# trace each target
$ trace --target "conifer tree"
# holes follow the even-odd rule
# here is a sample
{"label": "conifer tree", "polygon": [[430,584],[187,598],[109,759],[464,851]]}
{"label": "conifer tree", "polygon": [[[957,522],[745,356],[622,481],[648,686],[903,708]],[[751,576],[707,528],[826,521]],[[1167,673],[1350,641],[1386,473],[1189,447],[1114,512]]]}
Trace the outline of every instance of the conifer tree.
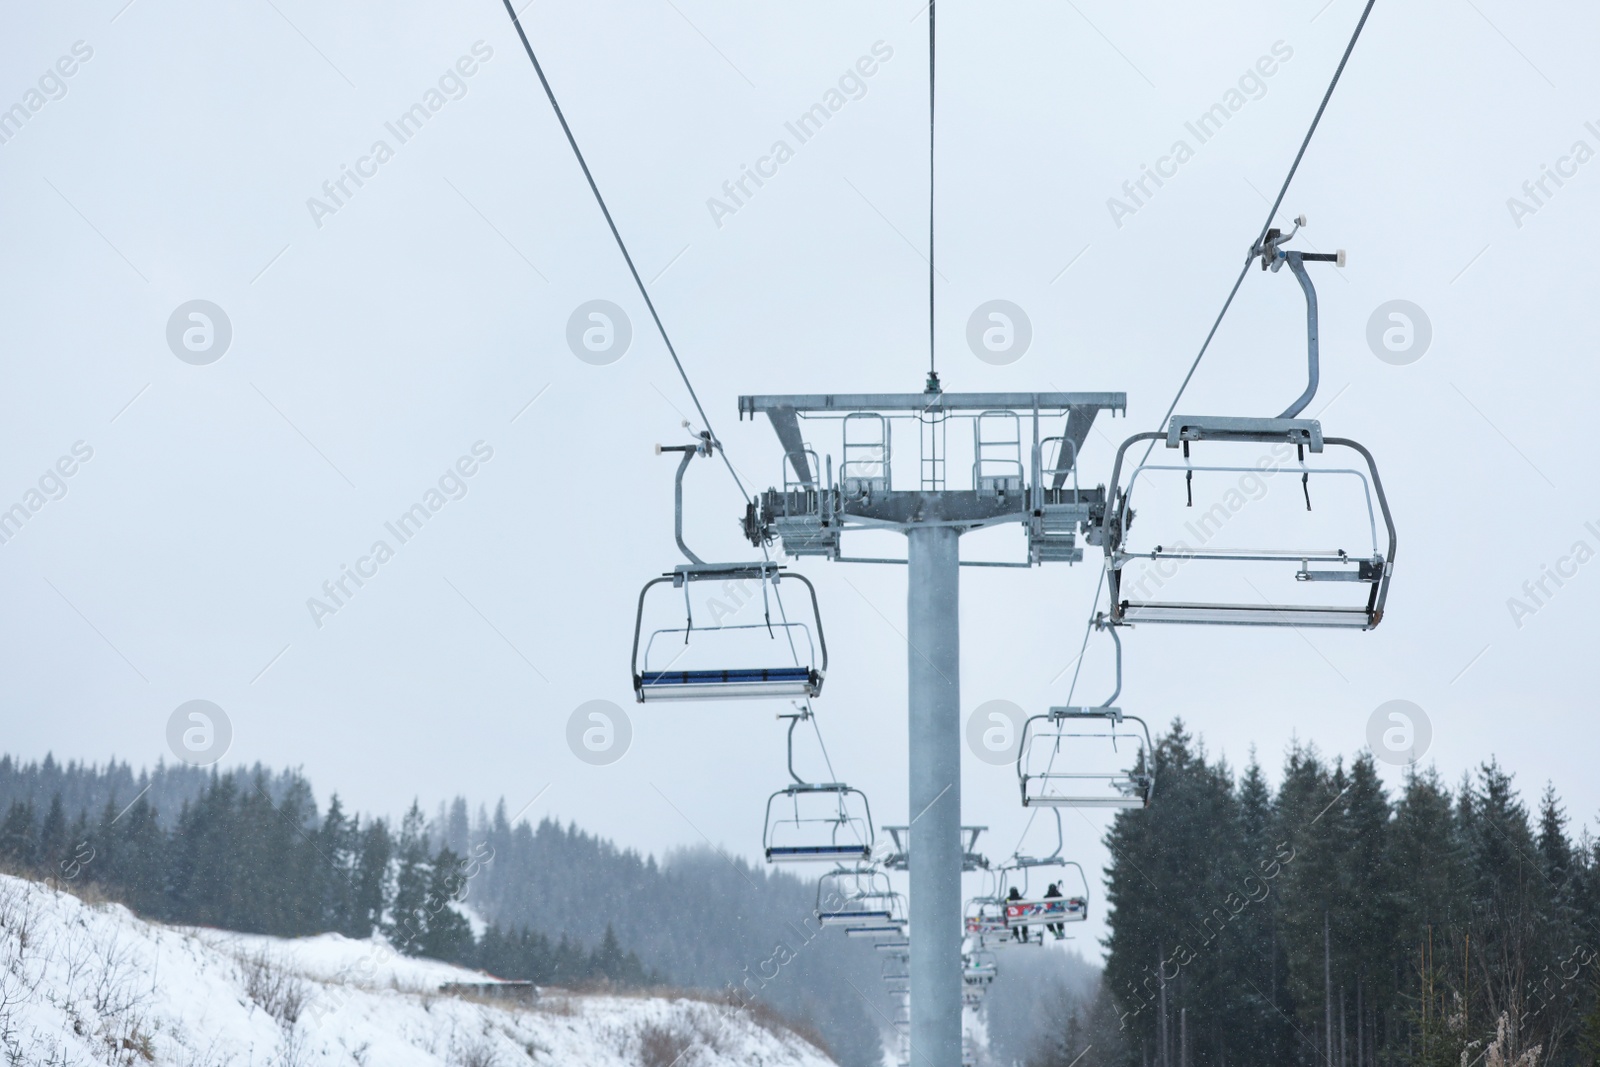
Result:
{"label": "conifer tree", "polygon": [[69,827],[65,810],[60,792],[55,792],[52,797],[47,813],[40,828],[39,836],[34,849],[34,861],[36,866],[50,876],[55,876],[59,862],[63,859],[67,851]]}
{"label": "conifer tree", "polygon": [[427,911],[430,881],[432,873],[424,817],[419,804],[415,801],[403,819],[396,854],[395,888],[386,935],[397,950],[408,955],[419,955],[422,951],[422,938],[427,928]]}
{"label": "conifer tree", "polygon": [[36,816],[31,803],[18,800],[13,800],[3,821],[0,825],[0,861],[24,872],[34,869],[36,845]]}
{"label": "conifer tree", "polygon": [[386,821],[370,820],[359,832],[359,850],[356,860],[351,894],[352,908],[348,926],[339,930],[347,936],[363,940],[372,936],[382,925],[392,897],[390,868],[393,851],[393,843]]}
{"label": "conifer tree", "polygon": [[420,955],[454,962],[467,962],[470,958],[473,941],[470,922],[454,907],[464,888],[460,859],[448,848],[441,850],[432,860],[428,874],[427,898],[424,910],[424,930],[419,942]]}

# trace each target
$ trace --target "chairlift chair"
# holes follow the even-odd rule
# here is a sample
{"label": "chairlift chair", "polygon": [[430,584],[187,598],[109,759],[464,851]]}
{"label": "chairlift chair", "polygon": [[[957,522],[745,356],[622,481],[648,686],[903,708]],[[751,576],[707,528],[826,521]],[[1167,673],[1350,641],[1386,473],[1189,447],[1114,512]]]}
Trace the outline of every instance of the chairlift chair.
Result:
{"label": "chairlift chair", "polygon": [[[1052,707],[1047,714],[1032,716],[1025,722],[1018,758],[1019,781],[1023,806],[1130,809],[1148,807],[1154,790],[1153,751],[1147,726],[1140,717],[1126,715],[1117,707]],[[1108,745],[1117,762],[1109,766],[1081,766],[1075,761],[1090,748],[1104,750]],[[1039,770],[1035,753],[1039,748],[1048,753],[1049,761]],[[1072,762],[1058,770],[1056,763],[1066,750]]]}
{"label": "chairlift chair", "polygon": [[886,924],[896,917],[892,907],[898,894],[894,892],[886,873],[873,867],[840,867],[823,875],[818,881],[815,913],[822,927],[850,928]]}
{"label": "chairlift chair", "polygon": [[[864,792],[840,783],[813,783],[795,782],[771,794],[767,804],[763,843],[764,853],[768,862],[804,862],[867,863],[871,858],[874,840],[869,806]],[[774,805],[782,797],[789,809],[774,812]],[[821,807],[813,803],[813,798],[823,798]]]}
{"label": "chairlift chair", "polygon": [[[819,696],[827,667],[827,650],[814,586],[803,575],[789,572],[771,560],[742,563],[707,563],[688,548],[683,539],[682,481],[685,469],[696,455],[710,456],[717,446],[704,431],[695,445],[657,446],[659,452],[682,452],[676,478],[675,534],[678,546],[689,561],[646,583],[639,596],[632,659],[632,674],[637,701],[774,698],[801,699]],[[683,594],[682,626],[658,626],[645,634],[645,609],[653,590],[669,585]],[[809,595],[811,622],[789,621],[779,587],[785,578],[803,583]],[[760,592],[761,622],[725,622]],[[695,620],[694,590],[716,589],[706,606],[707,619]],[[792,661],[789,665],[771,662],[780,655]]]}
{"label": "chairlift chair", "polygon": [[1087,897],[1059,897],[1028,900],[1008,901],[1005,907],[1006,923],[1009,928],[1040,926],[1054,926],[1071,922],[1081,922],[1087,919]]}
{"label": "chairlift chair", "polygon": [[964,932],[967,937],[980,938],[1004,934],[1006,929],[1001,899],[997,897],[977,897],[969,899],[966,904],[964,919]]}
{"label": "chairlift chair", "polygon": [[[1046,927],[1059,939],[1064,937],[1064,932],[1058,928],[1067,923],[1087,921],[1090,894],[1089,887],[1081,865],[1060,856],[1061,842],[1059,836],[1057,849],[1052,855],[1037,858],[1019,854],[999,870],[1003,886],[1015,874],[1022,875],[1017,897],[1002,896],[1004,922],[1008,931],[1025,930],[1032,927]],[[1079,894],[1060,893],[1055,896],[1036,894],[1030,891],[1030,875],[1032,870],[1046,867],[1060,868],[1063,872],[1070,867],[1075,873],[1082,890]]]}
{"label": "chairlift chair", "polygon": [[[1095,707],[1056,707],[1026,720],[1018,748],[1017,769],[1023,806],[1132,809],[1148,807],[1154,788],[1153,748],[1147,725],[1137,716],[1126,715],[1114,705],[1122,689],[1122,648],[1117,625],[1102,613],[1092,621],[1093,628],[1108,631],[1115,647],[1115,688],[1105,702]],[[1059,812],[1057,816],[1058,844],[1054,856],[1059,857],[1061,846]],[[1038,753],[1042,751],[1045,758],[1041,768]],[[1137,723],[1137,731],[1124,723]]]}
{"label": "chairlift chair", "polygon": [[998,972],[997,960],[992,950],[979,950],[963,956],[963,968],[962,975],[964,984],[971,986],[986,986],[992,983]]}
{"label": "chairlift chair", "polygon": [[[648,582],[640,594],[634,644],[633,673],[637,701],[779,698],[793,699],[819,696],[827,667],[827,654],[814,587],[805,576],[789,572],[774,562],[743,564],[684,564]],[[759,583],[763,605],[763,621],[756,623],[713,623],[696,626],[691,588],[700,582],[721,583],[725,591],[731,583]],[[789,666],[744,664],[733,666],[704,664],[696,655],[695,666],[683,665],[696,636],[704,643],[729,642],[760,648],[749,639],[765,635],[773,652],[793,653],[798,662]],[[646,601],[652,589],[667,583],[683,591],[685,623],[680,627],[657,627],[647,637],[643,631]],[[801,582],[809,593],[813,624],[772,619],[773,593],[784,578]]]}
{"label": "chairlift chair", "polygon": [[891,891],[872,901],[875,907],[881,907],[883,918],[853,923],[844,926],[845,937],[853,939],[868,939],[876,941],[901,939],[906,936],[909,926],[906,916],[905,898],[900,894]]}
{"label": "chairlift chair", "polygon": [[[795,771],[794,736],[799,722],[811,719],[810,705],[779,717],[789,719],[787,738],[787,766],[792,782],[769,796],[764,819],[763,846],[767,862],[828,862],[861,868],[870,862],[875,842],[870,806],[864,792],[839,782],[807,782]],[[873,894],[880,903],[893,903],[892,886],[886,896],[881,889],[889,884],[885,875],[881,886]],[[782,797],[787,803],[775,813],[774,805]],[[819,917],[821,899],[819,882]]]}
{"label": "chairlift chair", "polygon": [[[1372,629],[1382,620],[1396,552],[1396,533],[1392,515],[1373,457],[1363,445],[1349,438],[1324,436],[1320,421],[1299,417],[1315,395],[1319,380],[1319,348],[1316,292],[1303,264],[1314,261],[1344,262],[1344,253],[1318,254],[1287,250],[1282,247],[1305,222],[1302,215],[1288,235],[1273,228],[1253,251],[1265,271],[1287,265],[1300,283],[1307,302],[1308,383],[1302,395],[1275,419],[1174,415],[1166,430],[1133,435],[1118,449],[1107,499],[1107,512],[1093,535],[1106,552],[1112,623],[1139,622]],[[1145,473],[1163,471],[1183,473],[1190,508],[1196,472],[1219,473],[1236,479],[1276,470],[1265,457],[1257,466],[1192,463],[1190,446],[1213,444],[1257,443],[1292,447],[1297,458],[1307,509],[1311,510],[1311,479],[1353,479],[1365,504],[1362,528],[1368,539],[1354,550],[1337,547],[1222,548],[1208,543],[1222,519],[1208,529],[1203,518],[1197,547],[1178,541],[1135,550],[1128,543],[1135,491]],[[1365,591],[1345,602],[1300,603],[1284,587],[1252,588],[1253,598],[1197,602],[1159,599],[1161,580],[1189,564],[1283,564],[1296,583],[1354,584]],[[1183,453],[1182,465],[1140,462],[1122,484],[1123,461],[1129,448],[1141,441],[1158,442]],[[1356,462],[1348,466],[1306,466],[1306,453],[1321,455],[1330,447],[1353,453]],[[1158,581],[1154,594],[1148,589],[1150,574],[1131,580],[1126,570],[1138,561],[1148,561]],[[1330,588],[1322,599],[1339,601]]]}

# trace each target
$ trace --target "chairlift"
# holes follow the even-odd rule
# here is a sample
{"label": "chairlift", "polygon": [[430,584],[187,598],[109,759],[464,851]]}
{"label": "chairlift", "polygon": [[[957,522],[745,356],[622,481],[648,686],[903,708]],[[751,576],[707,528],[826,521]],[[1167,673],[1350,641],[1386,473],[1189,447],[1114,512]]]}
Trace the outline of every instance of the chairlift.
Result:
{"label": "chairlift", "polygon": [[1147,725],[1139,717],[1127,715],[1113,705],[1120,693],[1122,681],[1122,652],[1117,629],[1106,616],[1098,616],[1094,625],[1111,633],[1116,650],[1116,688],[1104,704],[1092,707],[1052,707],[1046,714],[1032,716],[1025,722],[1018,750],[1017,767],[1023,806],[1131,809],[1148,807],[1154,788],[1153,748]]}
{"label": "chairlift", "polygon": [[[1009,931],[1026,931],[1033,926],[1045,927],[1058,939],[1065,938],[1064,923],[1087,921],[1090,892],[1081,864],[1062,858],[1058,811],[1058,843],[1056,851],[1045,857],[1034,857],[1017,854],[999,870],[1003,886],[1010,881],[1017,892],[1015,898],[1008,893],[1002,895],[1004,923]],[[1047,867],[1073,869],[1082,892],[1070,895],[1059,891],[1059,878],[1051,885],[1057,889],[1057,895],[1032,893],[1030,885],[1031,870]],[[1020,886],[1013,878],[1020,873]]]}
{"label": "chairlift", "polygon": [[998,972],[997,960],[993,951],[985,949],[974,951],[963,956],[963,967],[962,971],[963,983],[968,986],[985,987],[992,983]]}
{"label": "chairlift", "polygon": [[[810,718],[810,708],[780,717],[790,719],[788,734],[788,769],[793,782],[769,795],[764,822],[763,847],[767,862],[824,862],[863,865],[870,862],[875,842],[869,802],[862,791],[839,782],[806,782],[794,770],[794,732],[799,723]],[[786,805],[773,810],[781,797]]]}
{"label": "chairlift", "polygon": [[966,903],[964,911],[964,932],[967,937],[980,939],[990,936],[1003,935],[1006,929],[1001,898],[997,896],[971,897]]}
{"label": "chairlift", "polygon": [[815,913],[822,927],[869,927],[887,924],[896,917],[893,906],[897,897],[886,873],[874,867],[840,867],[823,875],[818,881]]}
{"label": "chairlift", "polygon": [[898,894],[894,894],[887,913],[889,917],[869,923],[859,923],[845,927],[845,937],[856,939],[891,940],[905,937],[909,926],[905,913],[903,898]]}
{"label": "chairlift", "polygon": [[1037,926],[1049,927],[1059,940],[1066,935],[1057,928],[1066,923],[1087,921],[1088,897],[1044,897],[1036,899],[1008,901],[1005,908],[1007,926],[1012,929]]}
{"label": "chairlift", "polygon": [[[1260,258],[1262,269],[1277,271],[1286,263],[1302,287],[1307,303],[1308,383],[1302,395],[1275,419],[1174,415],[1166,430],[1137,434],[1125,441],[1117,453],[1107,502],[1109,511],[1094,533],[1106,552],[1112,623],[1142,622],[1372,629],[1382,620],[1397,547],[1392,514],[1371,452],[1353,439],[1324,436],[1320,421],[1299,417],[1317,392],[1319,376],[1318,301],[1304,263],[1316,261],[1344,263],[1344,253],[1318,254],[1287,250],[1282,247],[1306,222],[1302,215],[1287,235],[1273,228],[1251,254]],[[1253,443],[1279,446],[1284,460],[1293,448],[1307,510],[1312,510],[1312,475],[1321,483],[1344,479],[1364,505],[1358,512],[1364,543],[1350,548],[1325,546],[1219,547],[1210,543],[1222,524],[1232,509],[1219,503],[1190,528],[1197,545],[1179,540],[1144,550],[1128,546],[1135,491],[1148,473],[1163,472],[1183,474],[1188,507],[1192,507],[1195,474],[1219,474],[1240,480],[1278,469],[1265,456],[1255,466],[1192,463],[1191,445],[1225,444]],[[1334,584],[1321,595],[1329,602],[1342,599],[1333,591],[1346,583],[1358,586],[1357,595],[1342,602],[1300,603],[1286,586],[1259,588],[1250,582],[1253,598],[1232,597],[1206,602],[1160,599],[1160,588],[1189,563],[1280,565],[1279,575],[1299,583]],[[1121,478],[1126,451],[1140,441],[1160,441],[1183,452],[1183,464],[1148,463],[1149,449],[1123,485]],[[1352,465],[1307,465],[1306,454],[1322,455],[1329,447],[1356,454]],[[1142,573],[1130,576],[1129,568],[1137,563]]]}
{"label": "chairlift", "polygon": [[[744,563],[707,563],[689,549],[683,538],[683,475],[694,456],[712,456],[717,443],[704,431],[695,444],[657,447],[657,452],[682,452],[675,480],[675,538],[688,561],[646,583],[639,597],[633,648],[632,673],[637,701],[775,698],[805,699],[819,695],[827,667],[827,651],[814,587],[808,579],[769,560]],[[655,627],[645,634],[645,610],[653,589],[669,585],[683,596],[683,625]],[[810,596],[811,623],[788,620],[779,586],[785,578],[801,582]],[[761,622],[728,622],[759,593],[762,609]],[[694,592],[715,589],[705,604],[709,619],[695,620]],[[792,661],[789,666],[771,662],[780,653]]]}
{"label": "chairlift", "polygon": [[[1019,757],[1019,777],[1023,806],[1130,809],[1148,807],[1153,794],[1154,778],[1150,736],[1145,722],[1114,707],[1052,707],[1047,714],[1030,717],[1025,723]],[[1042,770],[1028,771],[1037,749],[1046,749],[1051,760]],[[1065,753],[1070,761],[1064,769],[1057,769],[1056,763]]]}
{"label": "chairlift", "polygon": [[[859,790],[840,783],[808,783],[796,782],[774,792],[768,800],[763,841],[764,854],[768,862],[803,862],[864,863],[871,859],[874,841],[866,795]],[[781,797],[788,807],[774,812],[774,805]]]}

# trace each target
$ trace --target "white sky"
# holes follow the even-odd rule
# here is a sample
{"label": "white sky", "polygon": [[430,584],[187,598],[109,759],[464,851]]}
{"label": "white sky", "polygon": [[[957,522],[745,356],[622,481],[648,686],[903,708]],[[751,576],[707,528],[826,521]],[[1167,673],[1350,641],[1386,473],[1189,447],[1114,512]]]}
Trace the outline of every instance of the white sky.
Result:
{"label": "white sky", "polygon": [[[7,752],[153,764],[176,705],[204,697],[231,716],[234,760],[297,766],[360,809],[390,812],[457,793],[554,814],[646,851],[709,840],[755,856],[765,794],[782,783],[782,733],[766,705],[636,707],[625,668],[638,586],[673,562],[670,464],[649,446],[678,439],[686,398],[499,4],[99,1],[8,9],[0,23],[0,106],[10,106],[80,40],[94,53],[0,150],[0,301],[9,352],[0,415],[0,506],[10,506],[81,439],[94,455],[0,552]],[[1435,760],[1449,779],[1493,752],[1531,795],[1552,778],[1579,821],[1600,809],[1589,715],[1600,562],[1587,565],[1518,630],[1505,602],[1581,539],[1600,549],[1600,507],[1584,441],[1595,392],[1591,244],[1600,209],[1600,164],[1588,163],[1517,226],[1506,201],[1580,139],[1599,149],[1594,11],[1478,1],[1378,6],[1284,208],[1309,214],[1315,247],[1350,249],[1348,270],[1321,270],[1324,425],[1374,449],[1398,517],[1401,545],[1387,621],[1370,635],[1144,628],[1128,635],[1124,708],[1162,726],[1178,713],[1239,766],[1253,744],[1274,773],[1292,737],[1350,754],[1378,703],[1406,697],[1429,713]],[[1090,437],[1084,480],[1107,479],[1114,438],[1156,424],[1214,315],[1361,10],[1356,0],[1249,1],[1222,12],[1176,3],[947,3],[940,5],[939,350],[947,389],[1127,390],[1130,416]],[[528,30],[719,433],[753,483],[777,478],[779,449],[766,424],[735,421],[739,393],[920,389],[925,356],[926,36],[919,3],[715,5],[699,0],[599,0],[528,9]],[[834,666],[818,708],[839,775],[871,791],[879,822],[905,821],[904,573],[805,561],[825,608]],[[1034,710],[1062,702],[1099,568],[964,573],[963,709],[1000,697]],[[1289,276],[1252,274],[1182,407],[1274,415],[1303,384],[1302,302]],[[305,603],[480,439],[495,457],[345,608],[316,628]],[[705,203],[880,40],[894,50],[866,88],[719,229]],[[1294,55],[1147,205],[1116,227],[1105,203],[1281,40]],[[479,40],[493,57],[338,213],[315,224],[305,202],[358,157]],[[1031,352],[1008,368],[978,362],[962,340],[971,309],[996,297],[1024,306],[1035,328]],[[570,710],[597,697],[629,709],[634,747],[609,768],[580,764],[563,741]],[[691,538],[706,554],[739,557],[739,502],[726,476],[703,465],[691,475]],[[1368,315],[1395,297],[1421,304],[1435,328],[1432,349],[1411,367],[1382,364],[1364,342]],[[620,363],[590,367],[565,348],[567,316],[596,297],[629,310],[635,341]],[[993,827],[991,853],[1009,852],[1024,822],[1010,769],[967,763],[964,819]],[[166,348],[168,315],[196,297],[226,309],[234,340],[219,363],[192,367]],[[1104,816],[1068,814],[1068,852],[1097,870]],[[1081,696],[1100,699],[1110,657],[1086,666]]]}

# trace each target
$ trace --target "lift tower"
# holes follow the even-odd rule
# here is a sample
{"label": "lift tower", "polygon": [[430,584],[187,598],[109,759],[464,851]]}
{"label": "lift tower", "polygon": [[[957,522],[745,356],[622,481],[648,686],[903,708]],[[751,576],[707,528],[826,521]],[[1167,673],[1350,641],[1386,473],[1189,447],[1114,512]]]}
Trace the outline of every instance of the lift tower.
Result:
{"label": "lift tower", "polygon": [[[902,563],[908,566],[909,831],[910,1049],[915,1067],[960,1067],[962,1060],[962,874],[965,857],[960,811],[959,566],[1021,566],[1082,560],[1077,534],[1104,518],[1105,488],[1078,485],[1076,457],[1100,411],[1125,412],[1126,393],[944,393],[932,373],[923,393],[742,396],[739,417],[766,415],[786,455],[782,486],[768,489],[748,506],[745,532],[757,546],[778,539],[791,556],[819,556],[840,562]],[[971,530],[1015,522],[1026,529],[1027,559],[1012,562],[960,561],[959,537]],[[841,552],[842,534],[848,529],[897,530],[908,539],[905,559],[850,557]],[[831,452],[821,461],[802,435],[800,420],[827,420],[843,434],[837,478]],[[893,428],[915,423],[915,488],[896,488]],[[951,423],[971,425],[970,445],[957,436],[957,457],[949,454]],[[970,464],[970,478],[948,478],[952,460]],[[913,463],[901,458],[901,479]]]}

